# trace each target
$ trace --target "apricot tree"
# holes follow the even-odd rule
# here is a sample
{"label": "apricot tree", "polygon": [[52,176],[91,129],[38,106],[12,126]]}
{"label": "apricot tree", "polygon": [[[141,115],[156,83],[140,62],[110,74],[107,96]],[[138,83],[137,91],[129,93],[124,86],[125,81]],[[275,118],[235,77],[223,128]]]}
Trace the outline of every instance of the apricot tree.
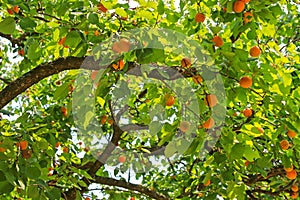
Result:
{"label": "apricot tree", "polygon": [[0,191],[1,199],[69,199],[246,199],[298,199],[300,144],[298,134],[300,130],[300,110],[299,1],[247,0],[150,1],[146,0],[128,1],[109,0],[105,1],[90,0],[40,1],[2,0],[0,10]]}

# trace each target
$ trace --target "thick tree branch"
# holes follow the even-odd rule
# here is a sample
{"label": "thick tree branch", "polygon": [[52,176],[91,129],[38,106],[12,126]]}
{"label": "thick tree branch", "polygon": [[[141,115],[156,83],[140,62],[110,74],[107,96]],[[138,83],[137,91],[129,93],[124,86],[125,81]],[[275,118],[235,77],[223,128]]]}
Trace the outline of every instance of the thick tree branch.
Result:
{"label": "thick tree branch", "polygon": [[[79,58],[75,57],[68,57],[66,58],[60,58],[52,62],[40,65],[25,74],[14,81],[13,81],[5,88],[0,92],[0,109],[2,108],[15,98],[15,97],[23,92],[28,88],[37,83],[43,79],[54,74],[56,74],[65,70],[77,69],[81,68],[86,69],[97,69],[101,68],[98,61],[96,61],[91,57],[83,57]],[[185,77],[192,77],[197,70],[194,68],[190,68],[186,70],[182,70],[177,66],[173,66],[168,69],[164,69],[164,73],[165,72],[169,74],[168,78],[159,73],[157,69],[150,71],[148,75],[149,78],[154,78],[160,80],[172,80]],[[141,68],[134,63],[129,63],[128,74],[139,76],[142,76]],[[174,74],[174,71],[178,71],[179,72]]]}
{"label": "thick tree branch", "polygon": [[126,182],[127,181],[112,179],[114,178],[101,177],[97,176],[95,179],[95,183],[103,184],[105,185],[121,187],[129,190],[136,191],[143,194],[148,196],[154,199],[166,200],[170,200],[171,199],[162,194],[160,194],[154,190],[151,190],[141,185],[134,184]]}

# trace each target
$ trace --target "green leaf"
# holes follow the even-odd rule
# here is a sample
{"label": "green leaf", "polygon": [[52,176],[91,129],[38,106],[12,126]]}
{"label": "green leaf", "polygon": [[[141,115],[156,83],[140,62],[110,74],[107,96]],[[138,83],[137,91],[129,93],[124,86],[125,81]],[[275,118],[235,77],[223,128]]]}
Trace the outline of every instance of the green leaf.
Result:
{"label": "green leaf", "polygon": [[170,142],[166,147],[164,153],[167,158],[169,158],[173,156],[177,150],[175,144],[172,142]]}
{"label": "green leaf", "polygon": [[245,146],[243,144],[239,143],[237,144],[236,144],[232,147],[230,155],[230,159],[233,160],[242,158],[243,155],[245,150]]}
{"label": "green leaf", "polygon": [[33,44],[32,42],[28,48],[28,52],[27,54],[29,59],[31,60],[35,60],[39,58],[40,58],[41,54],[39,50],[39,45],[38,41],[34,41]]}
{"label": "green leaf", "polygon": [[7,18],[6,18],[2,21],[0,23],[0,32],[2,32],[4,34],[12,34],[15,30],[16,23],[15,22],[14,18],[10,17],[9,17]]}
{"label": "green leaf", "polygon": [[26,168],[26,169],[25,173],[27,177],[33,179],[37,179],[41,174],[41,172],[39,168],[35,167],[30,167]]}
{"label": "green leaf", "polygon": [[6,181],[2,181],[1,183],[0,181],[0,194],[8,194],[13,191],[14,187],[13,185]]}
{"label": "green leaf", "polygon": [[67,96],[69,91],[68,88],[69,90],[68,86],[69,87],[67,82],[66,82],[61,85],[61,86],[57,88],[54,94],[54,100],[57,100],[55,101],[63,99]]}
{"label": "green leaf", "polygon": [[247,160],[251,162],[255,160],[254,159],[260,158],[259,152],[257,150],[253,149],[249,146],[248,145],[244,147],[244,156]]}
{"label": "green leaf", "polygon": [[119,7],[115,9],[116,14],[117,14],[122,17],[127,17],[127,14],[125,10],[124,9],[124,8]]}
{"label": "green leaf", "polygon": [[23,17],[19,24],[20,25],[22,29],[26,30],[30,30],[36,27],[37,25],[33,20],[27,17],[24,18]]}
{"label": "green leaf", "polygon": [[157,11],[159,15],[160,13],[160,15],[164,13],[164,2],[161,0],[159,0],[158,6],[157,7]]}
{"label": "green leaf", "polygon": [[99,18],[97,14],[95,13],[90,13],[88,17],[88,21],[93,24],[98,24],[99,22]]}
{"label": "green leaf", "polygon": [[151,135],[155,135],[156,134],[160,131],[163,126],[163,124],[161,122],[157,121],[151,121],[151,123],[149,125],[149,130]]}
{"label": "green leaf", "polygon": [[66,37],[66,40],[64,44],[66,46],[70,46],[68,47],[74,48],[78,46],[78,45],[82,40],[81,36],[80,35],[77,31],[72,31],[68,33]]}
{"label": "green leaf", "polygon": [[56,188],[52,188],[49,190],[47,190],[47,198],[48,196],[50,200],[55,200],[60,199],[61,195],[61,193],[60,189]]}
{"label": "green leaf", "polygon": [[29,187],[28,185],[27,193],[28,197],[33,199],[34,200],[39,200],[40,196],[40,192],[39,191],[38,186],[34,186],[30,185]]}

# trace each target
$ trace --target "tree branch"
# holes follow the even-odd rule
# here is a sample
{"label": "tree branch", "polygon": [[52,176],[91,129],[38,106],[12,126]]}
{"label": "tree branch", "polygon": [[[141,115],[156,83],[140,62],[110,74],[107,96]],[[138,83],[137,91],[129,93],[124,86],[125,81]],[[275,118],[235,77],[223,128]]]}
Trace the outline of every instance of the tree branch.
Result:
{"label": "tree branch", "polygon": [[129,190],[136,191],[143,194],[148,196],[154,199],[166,200],[170,200],[170,198],[164,195],[159,193],[154,190],[151,190],[141,185],[134,184],[126,182],[127,181],[112,179],[114,178],[101,177],[97,176],[95,179],[95,183],[103,184],[105,185],[121,187]]}

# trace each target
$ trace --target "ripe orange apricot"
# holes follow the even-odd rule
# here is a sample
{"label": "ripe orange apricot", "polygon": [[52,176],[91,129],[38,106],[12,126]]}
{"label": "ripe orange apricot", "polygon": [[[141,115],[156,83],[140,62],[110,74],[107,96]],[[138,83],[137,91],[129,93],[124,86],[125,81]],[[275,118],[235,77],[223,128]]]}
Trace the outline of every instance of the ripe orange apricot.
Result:
{"label": "ripe orange apricot", "polygon": [[258,127],[257,129],[260,133],[264,133],[264,129],[262,127]]}
{"label": "ripe orange apricot", "polygon": [[183,132],[187,132],[190,128],[190,123],[186,121],[184,121],[180,122],[180,124],[179,129]]}
{"label": "ripe orange apricot", "polygon": [[283,140],[280,142],[280,146],[282,150],[287,150],[289,147],[289,142],[287,140]]}
{"label": "ripe orange apricot", "polygon": [[283,169],[287,172],[290,172],[294,169],[293,164],[291,167],[285,168]]}
{"label": "ripe orange apricot", "polygon": [[101,117],[101,123],[103,126],[106,122],[108,117],[106,116],[108,115],[105,115]]}
{"label": "ripe orange apricot", "polygon": [[252,21],[253,17],[253,14],[250,12],[246,12],[242,15],[244,16],[243,19],[244,23],[246,24]]}
{"label": "ripe orange apricot", "polygon": [[166,106],[170,106],[174,105],[175,101],[175,97],[174,96],[170,94],[166,94],[165,97]]}
{"label": "ripe orange apricot", "polygon": [[11,15],[13,15],[14,11],[11,9],[7,9],[7,12]]}
{"label": "ripe orange apricot", "polygon": [[61,143],[60,142],[56,142],[55,147],[58,148],[59,147]]}
{"label": "ripe orange apricot", "polygon": [[201,84],[199,83],[203,82],[203,80],[201,76],[197,74],[198,75],[193,76],[193,78],[192,78],[194,83],[197,84]]}
{"label": "ripe orange apricot", "polygon": [[185,68],[187,68],[191,66],[192,64],[190,59],[188,58],[183,58],[181,61],[181,66]]}
{"label": "ripe orange apricot", "polygon": [[245,163],[245,166],[248,167],[250,162],[250,161],[247,160]]}
{"label": "ripe orange apricot", "polygon": [[68,115],[68,112],[66,107],[62,106],[61,109],[61,111],[65,117]]}
{"label": "ripe orange apricot", "polygon": [[135,200],[135,197],[131,197],[130,200]]}
{"label": "ripe orange apricot", "polygon": [[209,179],[207,182],[202,185],[206,186],[209,186],[211,182]]}
{"label": "ripe orange apricot", "polygon": [[26,159],[28,159],[32,157],[32,151],[30,150],[24,150],[21,152],[21,156]]}
{"label": "ripe orange apricot", "polygon": [[106,13],[108,10],[102,3],[99,3],[97,6],[99,11]]}
{"label": "ripe orange apricot", "polygon": [[291,189],[293,192],[298,192],[299,188],[298,189],[298,185],[293,185],[292,184]]}
{"label": "ripe orange apricot", "polygon": [[248,88],[252,86],[252,79],[251,78],[247,76],[243,76],[240,80],[239,83],[242,88]]}
{"label": "ripe orange apricot", "polygon": [[296,170],[291,170],[293,171],[287,172],[286,173],[287,178],[291,180],[296,179],[297,175],[297,174]]}
{"label": "ripe orange apricot", "polygon": [[24,49],[20,49],[19,51],[18,49],[18,55],[24,56],[25,54],[25,53]]}
{"label": "ripe orange apricot", "polygon": [[206,122],[203,123],[203,127],[207,129],[211,129],[214,125],[215,123],[213,118],[209,118]]}
{"label": "ripe orange apricot", "polygon": [[[2,147],[0,147],[0,152],[2,152],[2,153],[6,151],[6,149]],[[1,146],[3,142],[0,142],[0,146]]]}
{"label": "ripe orange apricot", "polygon": [[237,13],[240,13],[244,10],[245,6],[245,2],[239,0],[235,2],[234,1],[233,7],[233,11]]}
{"label": "ripe orange apricot", "polygon": [[212,42],[213,42],[215,46],[219,47],[223,46],[224,43],[222,38],[219,36],[214,36],[212,40]]}
{"label": "ripe orange apricot", "polygon": [[18,6],[14,6],[13,9],[13,10],[15,13],[19,13],[19,7]]}
{"label": "ripe orange apricot", "polygon": [[298,193],[294,192],[293,192],[291,196],[292,199],[297,199],[298,197]]}
{"label": "ripe orange apricot", "polygon": [[123,38],[118,42],[115,42],[112,47],[112,50],[116,52],[117,53],[128,52],[130,49],[130,43],[127,39]]}
{"label": "ripe orange apricot", "polygon": [[64,45],[65,41],[66,41],[66,37],[64,37],[62,38],[58,41],[59,46],[60,45]]}
{"label": "ripe orange apricot", "polygon": [[95,80],[97,76],[98,72],[98,70],[94,70],[92,71],[90,76],[91,80]]}
{"label": "ripe orange apricot", "polygon": [[126,156],[120,155],[122,156],[119,156],[118,160],[120,163],[124,163],[126,160]]}
{"label": "ripe orange apricot", "polygon": [[205,15],[202,13],[197,13],[195,16],[195,21],[199,23],[202,22],[206,21],[205,20]]}
{"label": "ripe orange apricot", "polygon": [[252,109],[248,108],[247,108],[243,110],[243,114],[245,117],[249,117],[252,116],[253,112]]}
{"label": "ripe orange apricot", "polygon": [[253,57],[258,57],[259,56],[261,52],[259,47],[255,46],[253,46],[250,50],[250,56]]}
{"label": "ripe orange apricot", "polygon": [[116,70],[122,70],[124,67],[124,59],[123,61],[122,59],[118,61],[117,64],[112,64],[112,67]]}
{"label": "ripe orange apricot", "polygon": [[99,31],[97,30],[95,30],[94,33],[95,36],[98,36],[99,35]]}
{"label": "ripe orange apricot", "polygon": [[24,150],[27,149],[28,145],[28,143],[25,139],[24,141],[17,142],[16,145],[19,149],[20,147],[20,150]]}
{"label": "ripe orange apricot", "polygon": [[63,151],[64,153],[68,153],[69,152],[69,148],[65,146],[64,148],[63,146]]}
{"label": "ripe orange apricot", "polygon": [[208,96],[207,94],[204,100],[205,105],[209,106],[210,107],[215,107],[213,106],[217,105],[218,101],[216,95],[212,94],[208,94]]}
{"label": "ripe orange apricot", "polygon": [[85,200],[92,200],[88,197],[86,197]]}
{"label": "ripe orange apricot", "polygon": [[293,131],[289,130],[288,131],[287,135],[291,138],[293,138],[297,136],[297,133]]}

